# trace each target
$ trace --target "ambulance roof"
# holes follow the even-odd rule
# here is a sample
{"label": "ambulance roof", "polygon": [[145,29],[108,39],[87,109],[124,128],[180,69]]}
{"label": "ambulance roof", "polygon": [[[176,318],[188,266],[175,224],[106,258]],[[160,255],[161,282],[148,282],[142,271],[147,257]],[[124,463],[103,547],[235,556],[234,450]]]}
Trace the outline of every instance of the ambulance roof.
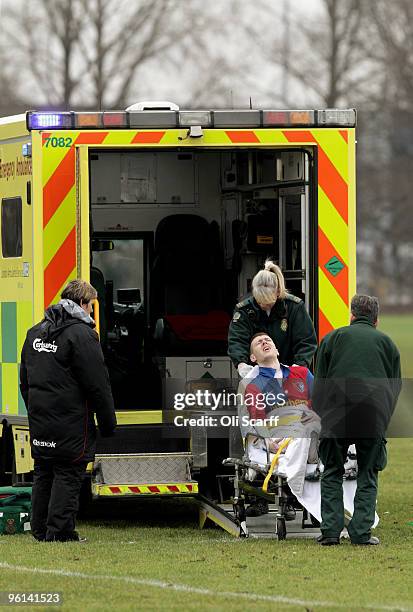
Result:
{"label": "ambulance roof", "polygon": [[5,117],[0,117],[0,125],[12,124],[13,123],[25,122],[26,120],[26,114],[18,114],[20,115],[16,115]]}

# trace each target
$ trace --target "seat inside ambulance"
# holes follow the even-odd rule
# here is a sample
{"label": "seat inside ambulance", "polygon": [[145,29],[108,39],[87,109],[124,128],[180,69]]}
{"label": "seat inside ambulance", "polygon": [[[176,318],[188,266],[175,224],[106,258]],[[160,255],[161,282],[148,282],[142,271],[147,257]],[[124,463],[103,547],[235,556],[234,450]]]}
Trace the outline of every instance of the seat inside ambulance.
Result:
{"label": "seat inside ambulance", "polygon": [[219,227],[216,221],[209,222],[203,217],[192,214],[174,214],[163,218],[156,227],[153,262],[151,272],[150,308],[154,329],[154,338],[159,354],[172,355],[225,354],[230,317],[224,308],[224,293],[225,289],[223,257],[219,236]]}

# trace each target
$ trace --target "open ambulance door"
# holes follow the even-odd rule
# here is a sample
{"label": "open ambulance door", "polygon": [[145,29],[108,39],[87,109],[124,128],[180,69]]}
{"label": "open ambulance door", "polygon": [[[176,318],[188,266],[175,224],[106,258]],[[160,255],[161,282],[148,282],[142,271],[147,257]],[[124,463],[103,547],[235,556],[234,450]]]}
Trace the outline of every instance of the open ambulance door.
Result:
{"label": "open ambulance door", "polygon": [[[90,207],[89,184],[89,174],[88,145],[76,146],[76,189],[77,199],[76,206],[77,228],[77,266],[79,277],[86,281],[90,282],[90,260],[91,256],[90,235]],[[97,324],[97,330],[99,333],[99,328],[98,323],[100,318],[99,313],[99,304],[97,299],[94,308],[94,317]]]}

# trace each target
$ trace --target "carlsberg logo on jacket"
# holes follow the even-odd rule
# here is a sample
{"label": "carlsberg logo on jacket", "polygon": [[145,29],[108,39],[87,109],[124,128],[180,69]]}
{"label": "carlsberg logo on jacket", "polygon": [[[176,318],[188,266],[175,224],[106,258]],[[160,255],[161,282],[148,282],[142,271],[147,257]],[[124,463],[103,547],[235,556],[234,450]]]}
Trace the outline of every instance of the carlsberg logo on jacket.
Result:
{"label": "carlsberg logo on jacket", "polygon": [[54,340],[52,343],[48,343],[43,341],[39,338],[35,338],[33,342],[33,349],[39,352],[49,352],[56,353],[58,347],[55,343]]}

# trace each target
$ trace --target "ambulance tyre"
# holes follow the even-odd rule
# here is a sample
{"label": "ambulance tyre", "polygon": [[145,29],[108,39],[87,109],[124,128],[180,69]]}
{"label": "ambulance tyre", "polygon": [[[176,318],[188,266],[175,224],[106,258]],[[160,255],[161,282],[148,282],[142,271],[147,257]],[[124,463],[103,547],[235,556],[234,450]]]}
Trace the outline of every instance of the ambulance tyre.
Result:
{"label": "ambulance tyre", "polygon": [[287,539],[286,538],[287,533],[285,519],[283,518],[277,518],[277,522],[276,525],[277,529],[276,534],[277,532],[277,538],[279,541]]}

